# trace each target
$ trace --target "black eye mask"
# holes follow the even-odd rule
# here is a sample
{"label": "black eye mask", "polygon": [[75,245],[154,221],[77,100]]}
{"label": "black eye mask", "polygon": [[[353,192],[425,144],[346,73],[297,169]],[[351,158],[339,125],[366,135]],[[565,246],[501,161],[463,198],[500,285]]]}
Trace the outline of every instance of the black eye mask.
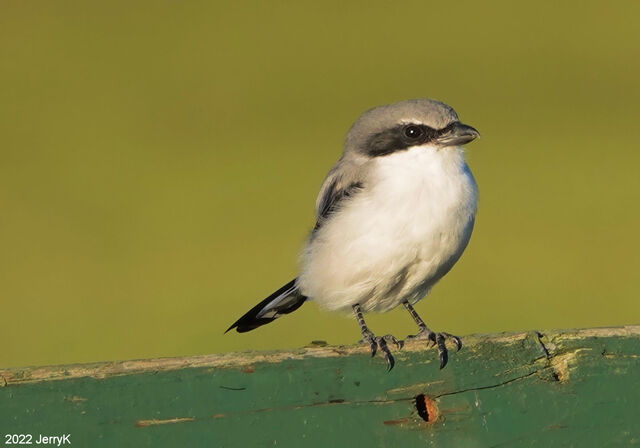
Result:
{"label": "black eye mask", "polygon": [[373,157],[378,157],[388,155],[398,151],[402,151],[414,146],[419,146],[436,140],[441,136],[449,134],[455,127],[458,122],[454,122],[443,128],[438,130],[423,124],[411,124],[399,125],[376,134],[369,139],[364,150],[367,154]]}

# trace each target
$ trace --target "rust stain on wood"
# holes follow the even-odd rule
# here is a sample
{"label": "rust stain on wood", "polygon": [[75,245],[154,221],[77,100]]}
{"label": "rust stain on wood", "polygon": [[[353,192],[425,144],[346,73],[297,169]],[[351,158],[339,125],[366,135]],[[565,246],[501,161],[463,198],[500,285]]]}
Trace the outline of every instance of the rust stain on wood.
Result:
{"label": "rust stain on wood", "polygon": [[405,423],[406,423],[410,420],[407,418],[401,418],[399,419],[383,421],[383,424],[388,426],[392,426],[399,425]]}
{"label": "rust stain on wood", "polygon": [[439,418],[440,414],[436,403],[435,400],[434,400],[427,396],[425,396],[425,400],[429,417],[428,421],[429,423],[434,422]]}

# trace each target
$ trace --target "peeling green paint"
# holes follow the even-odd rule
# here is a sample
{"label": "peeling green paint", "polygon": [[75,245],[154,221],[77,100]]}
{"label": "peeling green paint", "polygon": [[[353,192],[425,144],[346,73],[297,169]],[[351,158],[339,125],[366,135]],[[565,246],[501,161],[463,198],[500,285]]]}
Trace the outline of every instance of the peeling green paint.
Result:
{"label": "peeling green paint", "polygon": [[[387,374],[383,359],[370,358],[363,347],[311,347],[290,352],[251,353],[40,368],[11,369],[0,372],[0,434],[70,434],[74,446],[108,447],[245,446],[435,446],[439,447],[538,446],[625,446],[640,442],[640,425],[637,421],[640,398],[640,327],[617,328],[524,333],[466,337],[464,349],[452,355],[448,367],[439,371],[435,351],[415,342],[396,353],[396,368]],[[422,417],[416,406],[416,396],[424,394]]]}

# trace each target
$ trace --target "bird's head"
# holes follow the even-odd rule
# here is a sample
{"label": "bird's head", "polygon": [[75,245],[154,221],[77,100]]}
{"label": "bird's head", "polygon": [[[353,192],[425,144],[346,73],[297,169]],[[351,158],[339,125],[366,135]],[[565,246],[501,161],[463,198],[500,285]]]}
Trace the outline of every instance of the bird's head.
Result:
{"label": "bird's head", "polygon": [[414,99],[393,104],[376,107],[367,111],[353,124],[346,137],[345,144],[345,153],[349,153],[374,157],[380,157],[417,146],[423,146],[427,145],[437,148],[457,147],[470,142],[480,135],[478,131],[472,127],[459,122],[456,112],[449,106],[441,102],[429,99]]}

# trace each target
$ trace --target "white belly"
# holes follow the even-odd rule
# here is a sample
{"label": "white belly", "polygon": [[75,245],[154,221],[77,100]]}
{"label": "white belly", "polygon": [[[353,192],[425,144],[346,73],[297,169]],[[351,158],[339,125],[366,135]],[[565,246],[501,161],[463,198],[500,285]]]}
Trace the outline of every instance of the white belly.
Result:
{"label": "white belly", "polygon": [[301,271],[298,283],[303,294],[316,300],[320,305],[333,310],[349,310],[356,302],[366,311],[388,311],[406,300],[415,303],[449,270],[461,255],[470,238],[476,208],[477,192],[475,182],[464,160],[462,150],[458,148],[437,149],[426,145],[376,159],[375,165],[365,182],[365,188],[346,201],[309,242],[301,258]]}

